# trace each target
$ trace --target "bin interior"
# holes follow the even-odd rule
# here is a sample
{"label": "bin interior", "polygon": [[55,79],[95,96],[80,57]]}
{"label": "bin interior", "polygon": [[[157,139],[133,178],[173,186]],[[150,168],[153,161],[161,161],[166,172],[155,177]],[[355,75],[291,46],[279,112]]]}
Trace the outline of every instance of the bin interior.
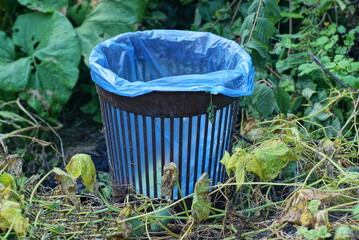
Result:
{"label": "bin interior", "polygon": [[224,48],[220,51],[215,47],[208,47],[209,44],[214,44],[211,35],[197,35],[178,41],[174,35],[173,39],[170,34],[164,39],[163,35],[155,36],[138,32],[134,34],[128,34],[118,38],[109,47],[105,45],[101,45],[101,50],[106,57],[107,61],[103,67],[109,69],[120,77],[131,82],[138,81],[147,82],[158,78],[198,74],[205,74],[225,70],[235,70],[241,62],[240,55],[229,53],[230,47],[228,43],[228,48]]}

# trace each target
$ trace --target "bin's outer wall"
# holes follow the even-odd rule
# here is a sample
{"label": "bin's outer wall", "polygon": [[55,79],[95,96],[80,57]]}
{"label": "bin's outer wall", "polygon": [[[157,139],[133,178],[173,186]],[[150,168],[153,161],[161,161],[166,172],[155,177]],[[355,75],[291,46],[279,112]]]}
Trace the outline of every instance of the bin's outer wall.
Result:
{"label": "bin's outer wall", "polygon": [[[195,183],[203,172],[208,172],[212,183],[223,182],[226,176],[224,167],[220,162],[225,150],[231,151],[233,132],[236,123],[239,99],[234,97],[227,105],[217,109],[212,124],[206,111],[210,102],[209,93],[202,93],[198,95],[188,94],[166,93],[161,96],[161,92],[151,93],[151,104],[146,103],[143,97],[138,104],[136,98],[124,97],[113,94],[109,97],[102,98],[108,92],[97,86],[100,100],[110,167],[115,192],[117,196],[133,192],[140,193],[152,198],[162,198],[160,187],[163,167],[171,162],[175,162],[179,172],[179,180],[182,196],[193,194]],[[164,109],[160,110],[161,116],[148,116],[128,110],[121,109],[122,104],[121,100],[132,101],[129,105],[135,107],[139,104],[145,104],[147,108],[156,108],[155,100],[163,101],[172,106],[173,100],[168,100],[169,96],[174,98],[179,96],[184,98],[179,99],[175,104],[189,107],[188,100],[193,103],[193,99],[189,98],[207,97],[207,102],[198,113],[191,111],[194,116],[177,116],[174,111],[165,115]],[[180,198],[179,190],[175,187],[173,193],[174,200]],[[219,101],[215,102],[212,97],[214,103],[222,103]]]}
{"label": "bin's outer wall", "polygon": [[237,98],[231,97],[221,94],[211,94],[204,92],[152,92],[135,97],[127,97],[118,95],[105,90],[96,84],[98,94],[101,99],[109,103],[115,107],[133,113],[146,116],[163,117],[183,117],[196,116],[207,113],[206,112],[212,97],[212,103],[218,110],[234,102]]}

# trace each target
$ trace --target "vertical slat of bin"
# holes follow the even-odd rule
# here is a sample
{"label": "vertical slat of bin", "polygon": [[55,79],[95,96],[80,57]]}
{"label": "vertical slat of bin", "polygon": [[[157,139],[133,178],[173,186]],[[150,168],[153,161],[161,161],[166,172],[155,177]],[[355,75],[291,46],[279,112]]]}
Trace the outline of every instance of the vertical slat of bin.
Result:
{"label": "vertical slat of bin", "polygon": [[225,150],[230,151],[232,143],[233,130],[238,108],[238,100],[224,108],[220,109],[215,112],[213,124],[210,120],[208,113],[197,116],[173,118],[163,118],[142,116],[118,109],[101,100],[108,152],[112,174],[118,189],[118,193],[123,193],[134,190],[138,193],[154,198],[161,198],[161,192],[160,187],[163,167],[170,162],[175,162],[179,171],[179,180],[181,187],[181,195],[178,188],[174,189],[173,199],[193,193],[195,183],[203,172],[208,172],[213,183],[223,182],[225,178],[224,167],[220,162]]}

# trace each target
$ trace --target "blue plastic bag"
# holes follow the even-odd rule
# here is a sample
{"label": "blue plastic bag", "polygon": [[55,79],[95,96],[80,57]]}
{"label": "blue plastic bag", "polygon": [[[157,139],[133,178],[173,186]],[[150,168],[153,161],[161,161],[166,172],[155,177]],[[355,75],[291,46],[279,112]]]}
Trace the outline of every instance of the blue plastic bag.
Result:
{"label": "blue plastic bag", "polygon": [[254,72],[250,57],[241,46],[232,41],[207,32],[197,32],[174,30],[153,30],[147,31],[121,34],[97,45],[91,53],[89,61],[93,81],[105,90],[122,96],[133,97],[145,94],[154,91],[203,91],[215,94],[219,93],[233,97],[238,97],[251,94],[253,90]]}

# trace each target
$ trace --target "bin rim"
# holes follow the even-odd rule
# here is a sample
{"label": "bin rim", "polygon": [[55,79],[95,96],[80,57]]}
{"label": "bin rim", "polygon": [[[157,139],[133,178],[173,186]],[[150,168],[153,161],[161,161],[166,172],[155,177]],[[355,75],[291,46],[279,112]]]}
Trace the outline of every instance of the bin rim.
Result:
{"label": "bin rim", "polygon": [[[151,30],[123,33],[98,44],[92,51],[89,60],[89,64],[91,71],[91,77],[94,82],[105,90],[121,96],[130,97],[134,97],[153,92],[206,92],[214,94],[222,94],[231,97],[238,97],[252,94],[254,86],[254,69],[249,54],[239,45],[233,41],[208,32],[204,32],[181,30]],[[214,71],[202,74],[188,74],[182,75],[161,77],[148,81],[132,81],[122,78],[109,68],[107,56],[104,54],[103,49],[115,47],[120,45],[124,46],[121,42],[130,38],[140,38],[148,40],[172,42],[189,41],[197,41],[206,45],[205,47],[215,47],[222,46],[222,50],[232,56],[228,57],[222,54],[227,61],[239,58],[236,63],[235,69],[223,70]]]}

